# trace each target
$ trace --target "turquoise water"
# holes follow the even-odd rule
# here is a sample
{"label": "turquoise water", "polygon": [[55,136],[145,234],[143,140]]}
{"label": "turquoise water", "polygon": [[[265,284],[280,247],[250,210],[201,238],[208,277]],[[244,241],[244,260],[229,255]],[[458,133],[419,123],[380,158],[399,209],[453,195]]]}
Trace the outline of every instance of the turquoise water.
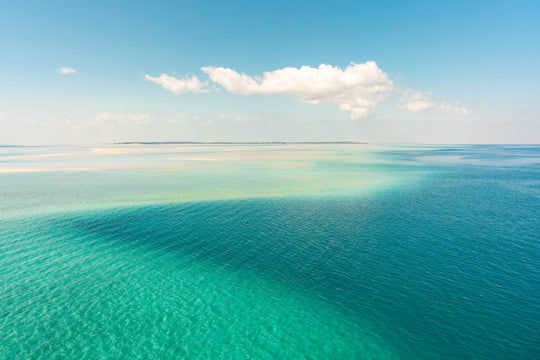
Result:
{"label": "turquoise water", "polygon": [[273,146],[168,146],[34,147],[1,147],[0,157],[0,359],[192,358],[413,359],[538,359],[540,349],[540,146],[414,146],[321,145]]}

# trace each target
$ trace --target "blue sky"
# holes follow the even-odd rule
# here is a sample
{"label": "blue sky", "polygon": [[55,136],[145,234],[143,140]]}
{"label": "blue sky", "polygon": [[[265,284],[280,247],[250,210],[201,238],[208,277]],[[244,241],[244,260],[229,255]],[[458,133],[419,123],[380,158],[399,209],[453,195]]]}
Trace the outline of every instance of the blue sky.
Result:
{"label": "blue sky", "polygon": [[[149,2],[137,1],[1,1],[0,12],[0,144],[93,143],[117,141],[214,140],[249,141],[298,140],[350,140],[376,142],[469,143],[540,143],[540,3],[536,1],[389,1],[373,2],[351,1],[237,1],[233,2],[187,1]],[[185,84],[195,76],[198,83]],[[64,74],[60,68],[74,69]]]}

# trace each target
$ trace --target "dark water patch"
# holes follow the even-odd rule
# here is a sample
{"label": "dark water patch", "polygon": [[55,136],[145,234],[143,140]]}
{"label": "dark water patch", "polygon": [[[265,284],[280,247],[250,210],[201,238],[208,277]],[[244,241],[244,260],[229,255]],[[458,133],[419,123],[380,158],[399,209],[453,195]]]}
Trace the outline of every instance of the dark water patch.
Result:
{"label": "dark water patch", "polygon": [[411,148],[405,147],[398,150],[383,150],[379,152],[383,156],[392,158],[402,161],[413,161],[419,158],[424,157],[428,158],[432,157],[449,156],[461,158],[463,160],[478,160],[492,162],[502,160],[508,161],[517,160],[523,161],[526,160],[533,160],[540,163],[540,146],[536,145],[463,145],[461,146],[427,146],[420,149],[413,147]]}

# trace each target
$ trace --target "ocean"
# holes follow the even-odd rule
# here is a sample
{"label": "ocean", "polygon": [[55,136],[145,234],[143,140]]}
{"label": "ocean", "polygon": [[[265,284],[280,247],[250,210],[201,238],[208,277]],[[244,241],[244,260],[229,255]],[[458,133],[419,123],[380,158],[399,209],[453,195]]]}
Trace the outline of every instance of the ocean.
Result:
{"label": "ocean", "polygon": [[125,144],[86,146],[0,146],[0,359],[98,359],[102,358],[195,359],[540,359],[540,145],[414,145],[310,144],[237,145]]}

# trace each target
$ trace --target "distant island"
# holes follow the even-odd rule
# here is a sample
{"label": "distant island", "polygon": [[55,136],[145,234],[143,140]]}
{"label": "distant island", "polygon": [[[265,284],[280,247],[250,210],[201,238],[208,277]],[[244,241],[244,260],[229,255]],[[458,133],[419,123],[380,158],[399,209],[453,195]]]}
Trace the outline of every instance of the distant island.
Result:
{"label": "distant island", "polygon": [[147,145],[156,145],[164,144],[162,145],[175,144],[200,144],[223,145],[242,145],[277,144],[370,144],[367,142],[340,141],[303,142],[299,141],[279,141],[257,142],[237,142],[215,141],[209,141],[205,142],[201,141],[176,141],[154,142],[149,142],[143,141],[139,142],[135,141],[136,142],[115,142],[111,144],[118,145],[132,145],[136,144]]}

